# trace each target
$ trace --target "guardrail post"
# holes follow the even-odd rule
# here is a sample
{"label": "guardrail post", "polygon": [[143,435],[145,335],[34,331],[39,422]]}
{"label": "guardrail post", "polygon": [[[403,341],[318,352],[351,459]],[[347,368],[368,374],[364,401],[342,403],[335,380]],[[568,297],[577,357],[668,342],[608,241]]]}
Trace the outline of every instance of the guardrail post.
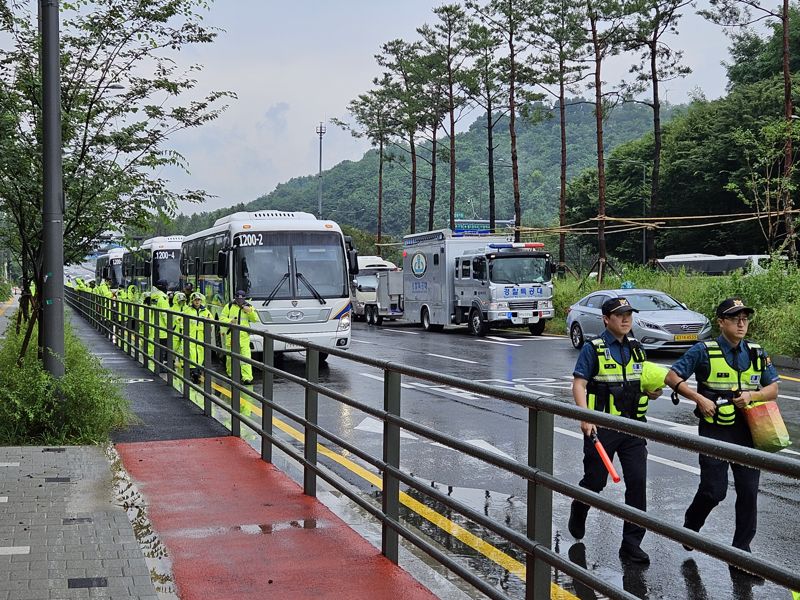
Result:
{"label": "guardrail post", "polygon": [[[543,486],[537,484],[533,481],[527,481],[527,537],[536,544],[550,549],[552,537],[552,492]],[[528,466],[552,474],[553,470],[553,431],[554,423],[553,414],[529,408],[528,447]],[[550,597],[551,569],[547,563],[529,553],[526,560],[526,600],[535,600]]]}
{"label": "guardrail post", "polygon": [[[305,387],[305,419],[314,425],[318,424],[318,391]],[[317,350],[306,349],[305,379],[309,382],[317,383],[319,379],[319,354]],[[306,425],[305,430],[304,457],[309,464],[317,465],[317,433]],[[304,470],[304,494],[311,496],[316,496],[316,473],[305,465]]]}
{"label": "guardrail post", "polygon": [[143,353],[145,368],[149,370],[154,370],[151,366],[152,362],[150,359],[151,352],[154,354],[155,347],[150,340],[155,338],[150,337],[154,335],[153,331],[152,318],[153,310],[151,306],[145,306],[144,315],[144,335],[145,339]]}
{"label": "guardrail post", "polygon": [[[399,480],[391,475],[388,470],[384,470],[383,477],[382,510],[386,518],[399,522]],[[384,409],[388,415],[400,416],[401,392],[401,377],[399,373],[387,369],[384,373]],[[383,449],[383,459],[386,464],[399,469],[400,455],[400,426],[384,420]],[[396,564],[399,558],[398,532],[382,522],[382,554]]]}
{"label": "guardrail post", "polygon": [[229,359],[231,367],[230,372],[231,378],[236,385],[231,385],[231,405],[232,411],[231,434],[237,437],[241,437],[241,422],[239,418],[241,411],[241,392],[238,385],[241,384],[241,370],[240,361],[238,357],[241,351],[240,336],[240,331],[229,327],[228,334],[231,338],[231,353]]}
{"label": "guardrail post", "polygon": [[[266,402],[272,402],[273,398],[274,374],[266,368],[262,371],[262,396],[265,401],[262,405],[262,420],[261,427],[265,434],[261,439],[261,459],[267,462],[272,462],[272,444],[267,435],[272,435],[272,427],[273,409]],[[266,367],[274,367],[274,343],[273,339],[262,333],[263,362]]]}
{"label": "guardrail post", "polygon": [[188,313],[182,314],[182,332],[185,337],[180,339],[180,343],[182,364],[183,386],[183,397],[190,400],[190,390],[191,370],[193,367],[190,362],[191,352],[191,321]]}
{"label": "guardrail post", "polygon": [[[203,373],[204,389],[204,414],[210,418],[212,415],[212,403],[211,401],[213,372],[212,351],[213,346],[209,347],[204,347]],[[204,343],[210,343],[214,338],[214,332],[212,324],[206,321],[203,324],[204,333],[203,338]]]}
{"label": "guardrail post", "polygon": [[173,387],[173,372],[175,368],[175,355],[173,350],[174,346],[173,344],[174,338],[173,339],[174,316],[172,311],[167,311],[167,323],[166,352],[162,351],[160,355],[165,356],[166,360],[167,381],[169,386]]}
{"label": "guardrail post", "polygon": [[140,360],[140,350],[142,342],[142,339],[140,331],[140,319],[142,312],[140,304],[132,304],[131,312],[133,317],[132,322],[133,333],[132,337],[133,343],[133,356],[137,364]]}

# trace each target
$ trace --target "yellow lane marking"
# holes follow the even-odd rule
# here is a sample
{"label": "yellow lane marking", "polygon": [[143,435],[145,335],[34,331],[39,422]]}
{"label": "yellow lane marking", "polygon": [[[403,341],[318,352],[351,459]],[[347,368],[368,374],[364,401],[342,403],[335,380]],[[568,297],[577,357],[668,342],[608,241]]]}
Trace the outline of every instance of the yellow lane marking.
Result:
{"label": "yellow lane marking", "polygon": [[[525,565],[472,533],[403,492],[400,492],[400,502],[405,506],[433,524],[510,572],[524,582],[526,574]],[[329,449],[321,444],[317,444],[318,452],[336,462],[379,489],[382,489],[382,478],[371,472],[342,455]],[[299,442],[304,442],[304,433],[277,418],[273,417],[273,425]],[[576,596],[553,583],[551,587],[551,598],[558,600],[579,600]],[[261,408],[241,398],[242,404],[248,404],[252,413],[262,416]],[[212,388],[229,397],[231,392],[227,389],[212,382]]]}
{"label": "yellow lane marking", "polygon": [[800,378],[797,378],[782,374],[779,374],[781,379],[785,379],[796,382],[800,382]]}

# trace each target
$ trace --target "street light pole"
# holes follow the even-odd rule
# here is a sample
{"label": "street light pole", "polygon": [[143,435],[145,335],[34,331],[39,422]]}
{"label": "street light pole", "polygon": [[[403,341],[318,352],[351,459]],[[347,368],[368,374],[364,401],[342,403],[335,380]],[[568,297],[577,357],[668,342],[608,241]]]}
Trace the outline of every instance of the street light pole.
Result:
{"label": "street light pole", "polygon": [[318,218],[322,220],[322,159],[323,137],[326,132],[326,128],[323,122],[320,122],[319,126],[315,129],[319,137],[319,163],[318,186]]}
{"label": "street light pole", "polygon": [[39,6],[42,38],[43,126],[43,180],[44,186],[43,209],[43,252],[41,306],[43,353],[44,369],[56,379],[64,375],[65,342],[64,338],[63,231],[63,199],[60,76],[59,18],[58,0],[40,0]]}

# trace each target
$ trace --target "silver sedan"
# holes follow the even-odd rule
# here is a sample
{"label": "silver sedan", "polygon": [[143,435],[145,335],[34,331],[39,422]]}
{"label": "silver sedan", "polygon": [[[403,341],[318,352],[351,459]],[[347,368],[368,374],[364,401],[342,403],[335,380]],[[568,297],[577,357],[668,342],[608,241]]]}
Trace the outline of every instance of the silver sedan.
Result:
{"label": "silver sedan", "polygon": [[686,350],[696,342],[711,339],[711,324],[705,316],[697,312],[689,310],[687,306],[661,291],[644,289],[617,289],[596,291],[586,296],[569,308],[566,319],[567,330],[574,347],[579,348],[588,340],[598,337],[604,330],[601,307],[604,302],[611,298],[622,296],[628,299],[631,305],[640,312],[633,314],[633,325],[631,333],[647,350]]}

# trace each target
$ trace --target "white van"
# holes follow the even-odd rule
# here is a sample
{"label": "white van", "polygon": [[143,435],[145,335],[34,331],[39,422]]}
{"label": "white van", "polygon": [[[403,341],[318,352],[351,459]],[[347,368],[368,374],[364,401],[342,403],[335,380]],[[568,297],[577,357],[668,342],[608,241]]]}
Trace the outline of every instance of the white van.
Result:
{"label": "white van", "polygon": [[365,306],[376,303],[377,273],[381,271],[394,271],[398,268],[393,262],[384,260],[379,256],[358,256],[358,273],[351,282],[351,300],[353,308],[353,317],[358,320],[365,320]]}

